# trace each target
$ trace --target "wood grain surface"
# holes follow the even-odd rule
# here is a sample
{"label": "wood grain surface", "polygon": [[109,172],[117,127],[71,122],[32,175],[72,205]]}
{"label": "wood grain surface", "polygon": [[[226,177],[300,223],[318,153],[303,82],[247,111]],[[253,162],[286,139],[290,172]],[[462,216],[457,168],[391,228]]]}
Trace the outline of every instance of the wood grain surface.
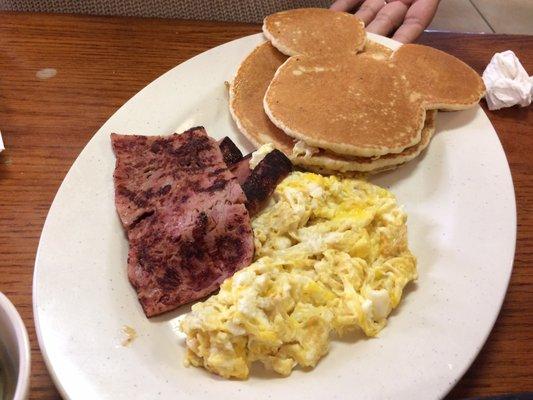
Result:
{"label": "wood grain surface", "polygon": [[[32,277],[35,254],[44,220],[57,189],[70,166],[95,131],[130,97],[161,74],[194,55],[225,42],[260,31],[260,27],[255,25],[169,20],[0,13],[0,127],[7,150],[0,155],[0,288],[14,303],[22,314],[30,335],[32,351],[32,381],[30,399],[58,399],[59,395],[50,378],[40,352],[35,334],[32,309]],[[504,146],[511,168],[515,185],[518,214],[518,236],[514,269],[507,296],[500,315],[486,344],[470,369],[449,395],[450,399],[533,390],[531,356],[533,349],[533,185],[531,177],[533,169],[533,107],[520,109],[516,108],[488,113]],[[515,36],[426,33],[419,42],[450,52],[482,72],[494,52],[512,49],[520,57],[529,73],[533,74],[533,37]],[[55,69],[56,75],[48,79],[39,79],[37,72],[46,68]]]}

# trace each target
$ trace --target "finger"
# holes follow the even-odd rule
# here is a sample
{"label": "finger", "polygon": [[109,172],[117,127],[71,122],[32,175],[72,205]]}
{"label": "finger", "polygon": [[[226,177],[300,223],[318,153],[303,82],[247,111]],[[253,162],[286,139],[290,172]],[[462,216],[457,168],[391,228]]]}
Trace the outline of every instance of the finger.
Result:
{"label": "finger", "polygon": [[387,36],[398,28],[403,22],[409,7],[400,1],[395,1],[390,3],[389,3],[380,10],[372,22],[367,26],[366,31],[385,36]]}
{"label": "finger", "polygon": [[439,0],[419,0],[414,2],[407,12],[404,22],[394,34],[393,39],[397,40],[403,43],[409,43],[415,41],[421,34],[424,30],[431,22],[437,10],[439,4]]}
{"label": "finger", "polygon": [[412,3],[416,2],[418,0],[389,0],[386,2],[399,1],[403,3],[409,7],[413,4]]}
{"label": "finger", "polygon": [[330,7],[331,10],[336,11],[350,11],[360,4],[363,0],[337,0],[333,2],[333,3]]}
{"label": "finger", "polygon": [[354,15],[364,21],[366,27],[373,20],[381,8],[383,8],[386,4],[384,0],[366,0],[360,7]]}

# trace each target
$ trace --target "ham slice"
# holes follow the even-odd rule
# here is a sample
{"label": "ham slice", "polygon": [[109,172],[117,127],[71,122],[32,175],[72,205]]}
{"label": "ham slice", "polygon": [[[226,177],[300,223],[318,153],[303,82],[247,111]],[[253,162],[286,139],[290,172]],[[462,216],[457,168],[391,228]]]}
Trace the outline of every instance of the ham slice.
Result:
{"label": "ham slice", "polygon": [[248,212],[245,206],[246,198],[238,181],[225,164],[222,152],[217,142],[210,138],[201,126],[189,130],[180,135],[162,136],[111,135],[112,144],[116,157],[116,166],[114,174],[116,208],[129,239],[128,277],[137,294],[145,314],[149,317],[174,309],[181,305],[206,296],[218,289],[219,285],[236,271],[250,264],[254,253],[253,235]]}

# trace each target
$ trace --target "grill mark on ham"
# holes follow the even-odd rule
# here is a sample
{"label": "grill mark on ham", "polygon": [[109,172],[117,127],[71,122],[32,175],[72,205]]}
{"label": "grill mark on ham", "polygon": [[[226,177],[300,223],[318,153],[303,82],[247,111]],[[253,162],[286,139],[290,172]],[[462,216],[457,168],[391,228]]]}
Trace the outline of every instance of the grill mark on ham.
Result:
{"label": "grill mark on ham", "polygon": [[145,212],[136,218],[130,225],[129,229],[133,229],[136,225],[145,219],[151,217],[154,213],[154,211],[152,210]]}
{"label": "grill mark on ham", "polygon": [[197,126],[180,135],[160,136],[111,135],[113,149],[117,159],[114,175],[116,208],[129,240],[128,267],[128,277],[137,294],[145,314],[149,317],[171,310],[181,305],[206,296],[216,290],[223,281],[237,270],[250,264],[254,252],[253,237],[249,215],[245,207],[246,198],[236,178],[227,168],[221,149],[215,141],[209,138],[203,128]]}

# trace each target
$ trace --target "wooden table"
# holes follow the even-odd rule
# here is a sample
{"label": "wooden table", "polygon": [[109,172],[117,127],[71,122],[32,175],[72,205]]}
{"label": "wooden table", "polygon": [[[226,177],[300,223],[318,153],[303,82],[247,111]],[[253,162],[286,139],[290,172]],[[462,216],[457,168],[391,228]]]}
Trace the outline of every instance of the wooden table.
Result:
{"label": "wooden table", "polygon": [[[30,335],[32,350],[32,374],[31,399],[59,399],[41,356],[35,334],[32,307],[32,277],[35,254],[44,220],[57,189],[71,164],[93,134],[125,101],[158,76],[190,57],[225,42],[261,31],[258,25],[149,19],[112,18],[0,13],[0,126],[7,150],[0,155],[0,290],[10,297],[22,314]],[[518,237],[513,275],[502,311],[488,340],[474,364],[450,394],[449,399],[484,395],[533,390],[531,359],[533,352],[533,185],[531,177],[533,169],[533,107],[487,112],[504,146],[511,167],[516,191],[518,214]],[[419,42],[445,50],[459,57],[481,73],[494,52],[513,49],[523,62],[529,73],[533,73],[533,36],[517,36],[426,33]],[[36,72],[52,67],[58,74],[48,79],[39,79]]]}

